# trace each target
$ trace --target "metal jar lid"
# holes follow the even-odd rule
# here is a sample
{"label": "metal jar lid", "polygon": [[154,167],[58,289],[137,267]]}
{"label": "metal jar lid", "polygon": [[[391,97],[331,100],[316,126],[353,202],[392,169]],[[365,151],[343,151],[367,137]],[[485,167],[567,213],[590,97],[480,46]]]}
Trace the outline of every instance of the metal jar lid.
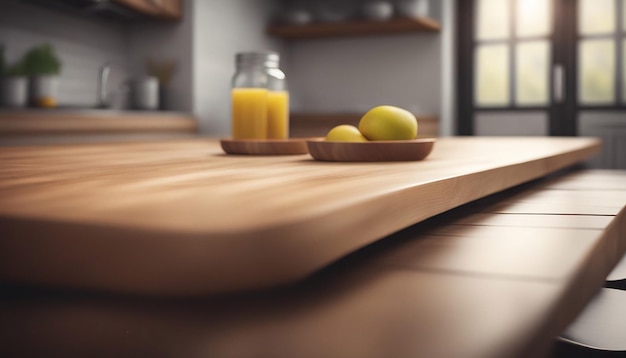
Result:
{"label": "metal jar lid", "polygon": [[266,52],[244,52],[236,54],[236,63],[237,67],[254,66],[262,66],[272,68],[276,68],[279,66],[280,56],[278,53],[270,51]]}

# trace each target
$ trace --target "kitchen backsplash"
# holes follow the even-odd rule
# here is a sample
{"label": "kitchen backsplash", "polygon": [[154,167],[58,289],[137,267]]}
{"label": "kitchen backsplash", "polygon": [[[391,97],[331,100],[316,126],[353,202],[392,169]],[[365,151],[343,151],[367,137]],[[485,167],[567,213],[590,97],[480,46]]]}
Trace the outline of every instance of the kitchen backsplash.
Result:
{"label": "kitchen backsplash", "polygon": [[[92,106],[97,103],[98,69],[106,62],[111,62],[110,87],[114,92],[129,75],[130,62],[127,49],[127,29],[124,23],[111,22],[82,15],[68,14],[34,6],[22,4],[15,1],[3,1],[0,13],[0,44],[4,44],[7,60],[12,63],[31,47],[44,43],[49,43],[54,47],[63,64],[58,99],[60,105]],[[120,105],[123,99],[119,97],[116,102]]]}

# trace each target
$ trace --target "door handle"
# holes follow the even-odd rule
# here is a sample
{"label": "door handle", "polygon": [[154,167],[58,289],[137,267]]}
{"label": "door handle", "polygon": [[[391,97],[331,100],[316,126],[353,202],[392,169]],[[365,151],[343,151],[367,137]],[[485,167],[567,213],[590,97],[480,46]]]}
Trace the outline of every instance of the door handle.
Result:
{"label": "door handle", "polygon": [[562,103],[565,99],[565,70],[563,64],[554,64],[553,69],[553,98],[555,103]]}

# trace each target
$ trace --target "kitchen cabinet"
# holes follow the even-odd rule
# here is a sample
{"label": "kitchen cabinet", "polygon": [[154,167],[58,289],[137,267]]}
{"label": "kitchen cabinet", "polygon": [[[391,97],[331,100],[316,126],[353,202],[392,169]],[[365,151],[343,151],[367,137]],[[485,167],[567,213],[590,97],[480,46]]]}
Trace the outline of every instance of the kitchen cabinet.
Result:
{"label": "kitchen cabinet", "polygon": [[175,139],[195,137],[197,133],[197,121],[192,115],[175,112],[153,112],[131,111],[101,110],[88,109],[82,110],[45,110],[28,109],[24,110],[0,110],[0,146],[37,145],[106,142],[118,142],[139,141],[161,139]]}
{"label": "kitchen cabinet", "polygon": [[295,40],[313,38],[346,37],[409,33],[432,32],[439,32],[441,29],[440,23],[433,19],[426,17],[416,17],[412,18],[395,18],[385,21],[358,20],[333,23],[315,23],[304,25],[273,25],[267,28],[267,34],[286,39]]}
{"label": "kitchen cabinet", "polygon": [[149,16],[155,18],[167,20],[179,20],[182,16],[182,0],[112,0],[121,5]]}

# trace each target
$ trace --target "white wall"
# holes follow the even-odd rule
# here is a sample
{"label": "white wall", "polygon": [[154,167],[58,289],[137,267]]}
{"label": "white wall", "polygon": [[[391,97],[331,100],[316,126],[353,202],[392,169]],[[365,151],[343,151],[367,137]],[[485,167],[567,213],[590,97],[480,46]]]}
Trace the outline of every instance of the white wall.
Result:
{"label": "white wall", "polygon": [[202,132],[214,137],[230,135],[230,81],[235,70],[233,57],[239,51],[272,50],[281,52],[281,67],[287,74],[291,92],[293,110],[315,112],[364,111],[375,105],[386,103],[404,107],[417,113],[441,115],[443,134],[452,134],[454,125],[454,73],[453,30],[454,0],[431,1],[433,17],[442,19],[443,32],[435,33],[301,41],[283,41],[265,35],[265,28],[276,8],[277,0],[188,0],[183,23],[177,27],[133,27],[131,35],[131,57],[135,63],[141,63],[146,56],[157,56],[161,54],[177,54],[184,72],[177,87],[178,98],[172,108],[183,110],[190,108],[199,119]]}
{"label": "white wall", "polygon": [[194,78],[193,74],[194,52],[193,46],[194,30],[194,0],[183,0],[183,17],[180,22],[166,23],[168,22],[138,23],[131,26],[129,37],[129,54],[132,65],[132,73],[136,76],[142,76],[147,74],[145,64],[148,59],[159,61],[172,60],[176,62],[176,69],[173,75],[171,83],[166,89],[165,109],[192,113],[194,109],[194,99],[193,88]]}
{"label": "white wall", "polygon": [[456,134],[456,112],[457,108],[456,103],[456,76],[456,67],[457,63],[456,58],[456,14],[456,0],[441,0],[441,22],[442,26],[441,35],[441,68],[441,101],[440,124],[440,135],[445,136],[452,136]]}
{"label": "white wall", "polygon": [[428,114],[438,113],[440,105],[440,43],[437,35],[396,35],[388,36],[311,40],[292,44],[291,49],[291,70],[289,77],[294,96],[294,110],[305,112],[363,112],[375,106],[385,104],[401,106],[413,112]]}
{"label": "white wall", "polygon": [[[290,44],[290,59],[291,71],[288,75],[294,95],[293,106],[295,111],[310,112],[362,112],[376,105],[385,104],[398,105],[416,113],[440,115],[442,103],[442,33],[420,33],[418,34],[375,36],[353,38],[319,39],[294,42]],[[431,1],[432,16],[440,19],[441,1]]]}
{"label": "white wall", "polygon": [[602,148],[601,153],[590,160],[587,164],[591,167],[595,168],[616,169],[626,169],[626,113],[614,111],[583,111],[579,114],[578,121],[578,132],[579,136],[585,136],[598,137],[602,139]]}
{"label": "white wall", "polygon": [[280,40],[272,39],[265,34],[266,25],[276,8],[276,0],[184,0],[184,17],[180,23],[166,24],[162,23],[133,25],[130,32],[129,49],[134,73],[142,75],[145,71],[144,64],[148,57],[161,60],[174,59],[177,63],[177,71],[168,92],[167,109],[193,112],[199,120],[200,129],[203,134],[216,137],[229,135],[231,124],[230,94],[231,78],[235,71],[235,53],[243,51],[266,50],[278,51],[284,57],[281,67],[287,70],[286,55],[286,48]]}
{"label": "white wall", "polygon": [[0,10],[0,43],[4,44],[7,57],[11,63],[21,56],[31,47],[45,43],[53,45],[63,64],[60,86],[59,101],[61,105],[74,105],[91,106],[96,103],[97,95],[98,69],[106,61],[112,61],[111,85],[117,87],[121,81],[127,77],[129,72],[129,59],[127,55],[126,25],[114,22],[108,22],[89,16],[64,13],[11,1],[3,1]]}
{"label": "white wall", "polygon": [[195,0],[193,16],[193,65],[194,81],[193,86],[194,112],[199,118],[202,131],[212,136],[220,136],[229,135],[231,126],[230,111],[230,94],[231,78],[235,70],[235,53],[243,51],[266,50],[278,51],[283,56],[281,66],[289,75],[289,67],[285,60],[286,48],[280,40],[273,39],[264,34],[267,23],[275,9],[275,0]]}
{"label": "white wall", "polygon": [[476,136],[547,136],[549,133],[548,113],[544,111],[521,112],[517,111],[498,111],[496,112],[476,112],[474,118],[474,131]]}

